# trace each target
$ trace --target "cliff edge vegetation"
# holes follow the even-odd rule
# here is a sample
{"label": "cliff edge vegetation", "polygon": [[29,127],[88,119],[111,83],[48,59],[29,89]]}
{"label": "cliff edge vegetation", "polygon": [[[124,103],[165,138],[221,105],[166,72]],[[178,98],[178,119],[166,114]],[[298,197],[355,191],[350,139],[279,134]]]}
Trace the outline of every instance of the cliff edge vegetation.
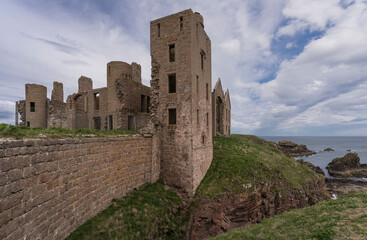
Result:
{"label": "cliff edge vegetation", "polygon": [[236,228],[224,234],[219,235],[210,239],[214,240],[259,239],[257,240],[268,239],[322,239],[326,240],[339,239],[365,239],[367,232],[367,193],[356,193],[358,194],[345,195],[335,200],[328,200],[306,208],[292,210],[274,217],[266,219],[258,224],[249,226],[245,228]]}

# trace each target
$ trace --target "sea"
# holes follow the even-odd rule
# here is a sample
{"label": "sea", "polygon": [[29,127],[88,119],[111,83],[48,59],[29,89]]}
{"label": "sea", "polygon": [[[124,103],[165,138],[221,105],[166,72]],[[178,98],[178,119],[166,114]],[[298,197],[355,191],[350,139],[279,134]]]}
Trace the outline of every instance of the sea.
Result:
{"label": "sea", "polygon": [[[317,166],[321,167],[324,172],[326,177],[331,177],[326,170],[326,166],[335,158],[342,157],[349,152],[353,152],[357,153],[360,158],[360,163],[367,163],[367,137],[327,137],[293,136],[263,136],[260,137],[268,141],[272,141],[277,142],[281,140],[288,140],[298,144],[305,144],[309,150],[317,152],[318,154],[307,157],[299,157],[294,159],[302,159],[310,162]],[[322,151],[327,148],[331,148],[336,151],[330,152]],[[367,181],[367,179],[354,179],[357,180]]]}

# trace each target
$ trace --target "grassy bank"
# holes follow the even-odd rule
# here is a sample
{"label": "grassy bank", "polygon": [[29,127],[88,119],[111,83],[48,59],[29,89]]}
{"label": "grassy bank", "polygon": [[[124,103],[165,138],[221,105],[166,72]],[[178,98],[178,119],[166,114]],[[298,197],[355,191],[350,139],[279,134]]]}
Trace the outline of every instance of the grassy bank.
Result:
{"label": "grassy bank", "polygon": [[213,238],[213,240],[238,239],[322,239],[326,240],[330,239],[366,239],[367,233],[367,193],[358,193],[360,194],[347,195],[343,196],[336,200],[328,200],[306,208],[293,210],[265,220],[258,224],[243,228],[234,229],[226,233]]}
{"label": "grassy bank", "polygon": [[183,217],[181,213],[182,209],[181,207],[182,201],[174,191],[165,189],[162,182],[158,181],[157,183],[151,184],[146,184],[139,189],[118,200],[113,200],[112,204],[107,209],[88,221],[71,234],[67,239],[130,239],[182,239],[188,219]]}
{"label": "grassy bank", "polygon": [[29,138],[54,138],[77,137],[99,137],[116,135],[129,134],[133,134],[138,132],[136,131],[114,130],[110,130],[106,131],[85,129],[71,130],[63,128],[57,127],[53,127],[45,129],[41,128],[32,128],[23,126],[19,127],[11,125],[5,124],[0,124],[0,138],[12,138],[16,139]]}
{"label": "grassy bank", "polygon": [[249,191],[258,184],[263,183],[277,183],[273,190],[282,192],[286,190],[286,186],[296,189],[303,190],[306,186],[315,181],[315,173],[305,166],[293,160],[286,157],[278,150],[274,146],[270,145],[264,140],[255,136],[245,135],[233,135],[230,137],[214,137],[214,154],[213,161],[207,173],[196,192],[196,198],[214,198],[224,194],[236,194],[244,191],[244,185],[250,186]]}

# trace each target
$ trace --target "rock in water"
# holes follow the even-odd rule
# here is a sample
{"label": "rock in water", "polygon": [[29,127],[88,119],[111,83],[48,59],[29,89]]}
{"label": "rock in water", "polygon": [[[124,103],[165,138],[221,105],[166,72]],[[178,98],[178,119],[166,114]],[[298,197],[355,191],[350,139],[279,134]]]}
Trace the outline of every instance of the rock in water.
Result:
{"label": "rock in water", "polygon": [[297,145],[296,143],[289,141],[284,140],[280,140],[277,145],[278,146],[277,148],[282,151],[285,155],[288,155],[292,157],[305,156],[313,155],[317,153],[316,152],[308,150],[307,146],[303,144]]}
{"label": "rock in water", "polygon": [[333,151],[335,150],[331,148],[327,148],[322,151]]}
{"label": "rock in water", "polygon": [[357,153],[347,153],[344,157],[338,158],[333,159],[332,162],[329,163],[326,168],[328,171],[329,175],[337,177],[357,177],[355,178],[367,177],[367,166],[366,164],[362,164],[360,163],[360,159]]}
{"label": "rock in water", "polygon": [[313,170],[314,172],[322,175],[325,176],[325,174],[323,170],[318,166],[316,166],[310,162],[306,161],[305,161],[302,159],[296,161],[307,166]]}

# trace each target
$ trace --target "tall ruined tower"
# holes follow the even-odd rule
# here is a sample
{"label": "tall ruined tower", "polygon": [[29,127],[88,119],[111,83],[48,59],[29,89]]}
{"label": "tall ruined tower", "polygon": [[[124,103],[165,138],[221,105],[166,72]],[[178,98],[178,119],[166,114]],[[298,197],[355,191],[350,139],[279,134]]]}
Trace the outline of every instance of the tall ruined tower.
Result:
{"label": "tall ruined tower", "polygon": [[185,189],[189,194],[193,194],[205,175],[212,161],[213,149],[212,143],[211,74],[211,42],[204,30],[203,17],[190,9],[172,15],[155,20],[150,23],[150,37],[152,64],[151,96],[152,100],[152,118],[155,128],[155,134],[161,136],[160,143],[161,176],[167,184]]}
{"label": "tall ruined tower", "polygon": [[42,128],[47,128],[47,89],[45,86],[34,84],[26,84],[25,87],[26,115],[25,113],[26,119],[26,125],[33,128],[37,127]]}

